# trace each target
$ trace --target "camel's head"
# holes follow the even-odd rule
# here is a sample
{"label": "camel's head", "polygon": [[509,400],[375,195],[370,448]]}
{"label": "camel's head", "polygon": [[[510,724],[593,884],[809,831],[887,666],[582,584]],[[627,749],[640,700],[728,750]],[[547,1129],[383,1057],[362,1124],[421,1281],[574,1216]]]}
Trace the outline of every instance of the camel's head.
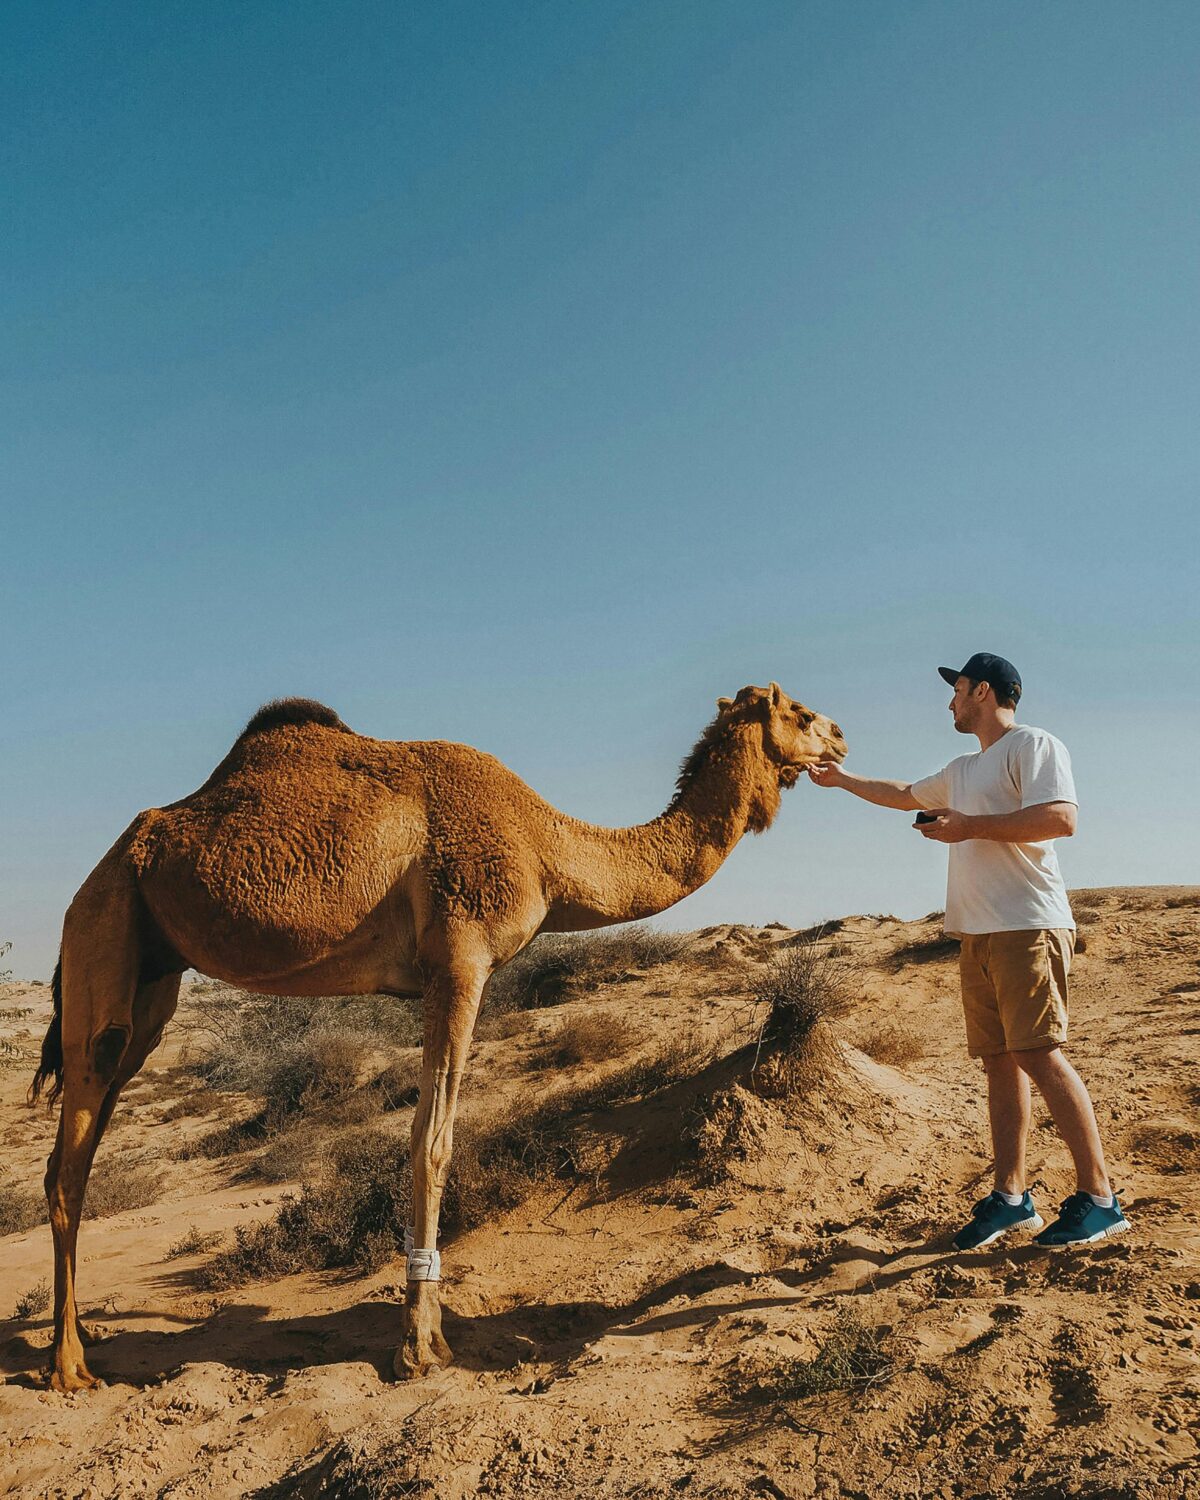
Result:
{"label": "camel's head", "polygon": [[763,724],[763,748],[769,759],[778,766],[780,785],[794,786],[804,767],[823,761],[841,762],[847,754],[847,746],[839,726],[827,717],[788,697],[775,682],[765,688],[751,686],[743,688],[734,699],[717,699],[722,721],[736,717]]}

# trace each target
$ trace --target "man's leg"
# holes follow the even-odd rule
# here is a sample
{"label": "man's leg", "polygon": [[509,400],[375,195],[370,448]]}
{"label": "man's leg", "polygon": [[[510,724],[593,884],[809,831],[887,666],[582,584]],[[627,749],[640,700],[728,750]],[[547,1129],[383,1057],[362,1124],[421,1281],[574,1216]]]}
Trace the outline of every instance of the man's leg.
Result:
{"label": "man's leg", "polygon": [[1085,1086],[1057,1045],[1045,1048],[1008,1054],[1017,1060],[1021,1069],[1033,1079],[1046,1102],[1058,1131],[1070,1150],[1074,1162],[1079,1191],[1103,1197],[1112,1196],[1093,1106]]}
{"label": "man's leg", "polygon": [[1014,1054],[1005,1052],[982,1058],[987,1075],[989,1114],[994,1155],[995,1189],[1003,1193],[1022,1194],[1026,1189],[1025,1152],[1031,1117],[1031,1094],[1028,1076]]}

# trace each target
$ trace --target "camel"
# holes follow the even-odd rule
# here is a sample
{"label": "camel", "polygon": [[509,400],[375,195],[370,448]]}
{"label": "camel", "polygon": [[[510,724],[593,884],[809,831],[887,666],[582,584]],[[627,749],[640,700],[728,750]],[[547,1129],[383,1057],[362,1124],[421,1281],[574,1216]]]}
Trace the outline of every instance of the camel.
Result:
{"label": "camel", "polygon": [[306,699],[283,699],[260,708],[202,788],[178,802],[139,814],[85,881],[66,912],[51,1022],[29,1096],[31,1105],[52,1078],[48,1103],[63,1099],[57,1136],[44,1177],[55,1252],[55,1321],[50,1385],[63,1393],[100,1384],[87,1367],[75,1293],[76,1244],[83,1197],[96,1150],[122,1089],[143,1065],[175,1011],[182,974],[189,968],[255,993],[297,995],[381,993],[423,997],[423,1070],[411,1134],[413,1210],[406,1246],[407,1287],[394,1369],[398,1378],[425,1374],[452,1359],[441,1328],[437,1231],[460,1085],[478,1011],[490,976],[541,932],[584,930],[659,914],[708,881],[746,831],[763,832],[806,765],[846,756],[839,726],[791,699],[774,683],[718,700],[718,713],[683,764],[667,811],[645,825],[611,830],[577,821],[551,807],[494,757],[450,742],[388,742],[356,734],[331,709]]}

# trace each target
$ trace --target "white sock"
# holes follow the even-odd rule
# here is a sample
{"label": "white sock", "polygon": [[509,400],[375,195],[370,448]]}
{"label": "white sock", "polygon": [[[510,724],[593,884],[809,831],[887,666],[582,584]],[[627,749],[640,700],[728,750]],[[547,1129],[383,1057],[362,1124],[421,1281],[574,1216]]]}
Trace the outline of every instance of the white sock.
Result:
{"label": "white sock", "polygon": [[1089,1193],[1088,1195],[1095,1206],[1102,1208],[1113,1208],[1115,1199],[1111,1195],[1104,1197]]}
{"label": "white sock", "polygon": [[1006,1204],[1013,1207],[1020,1206],[1023,1201],[1024,1193],[1019,1193],[1015,1194],[1002,1192],[999,1190],[995,1190]]}

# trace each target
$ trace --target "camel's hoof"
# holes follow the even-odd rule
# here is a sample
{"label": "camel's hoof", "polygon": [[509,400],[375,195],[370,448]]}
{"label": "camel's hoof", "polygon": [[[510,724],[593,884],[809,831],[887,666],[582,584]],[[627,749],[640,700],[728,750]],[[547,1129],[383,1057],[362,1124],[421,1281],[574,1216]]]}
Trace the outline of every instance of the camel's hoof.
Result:
{"label": "camel's hoof", "polygon": [[440,1333],[424,1340],[401,1343],[396,1349],[393,1365],[394,1376],[399,1380],[421,1378],[449,1365],[453,1358],[451,1350]]}
{"label": "camel's hoof", "polygon": [[65,1371],[57,1368],[51,1373],[49,1383],[52,1390],[66,1395],[81,1390],[99,1389],[105,1387],[105,1381],[93,1375],[81,1364]]}

